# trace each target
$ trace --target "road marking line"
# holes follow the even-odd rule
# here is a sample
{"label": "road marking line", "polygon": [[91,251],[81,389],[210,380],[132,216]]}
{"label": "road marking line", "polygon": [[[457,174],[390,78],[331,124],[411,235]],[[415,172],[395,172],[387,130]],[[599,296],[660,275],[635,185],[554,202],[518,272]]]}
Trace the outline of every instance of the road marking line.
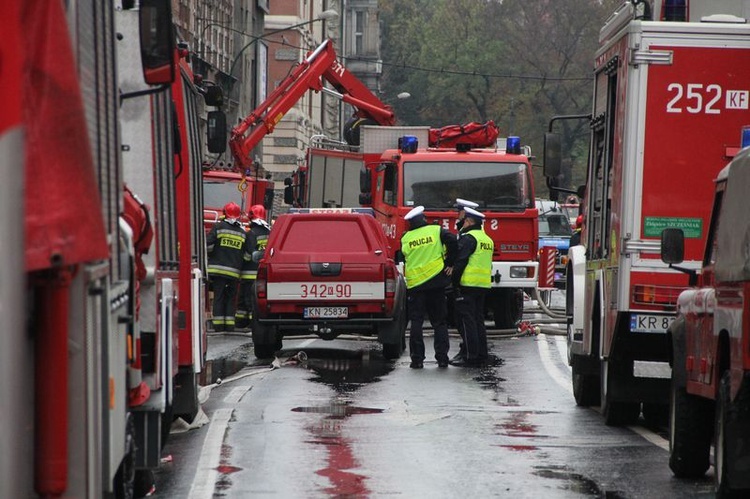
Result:
{"label": "road marking line", "polygon": [[229,394],[224,398],[224,402],[228,404],[235,404],[239,403],[244,394],[252,388],[252,385],[237,387],[231,390]]}
{"label": "road marking line", "polygon": [[572,372],[572,367],[568,365],[567,361],[568,357],[567,356],[567,338],[560,336],[555,336],[555,341],[563,363],[568,370],[568,371]]}
{"label": "road marking line", "polygon": [[203,445],[194,480],[193,481],[188,498],[191,499],[211,499],[214,494],[215,485],[218,475],[217,467],[220,465],[221,454],[221,450],[228,423],[233,413],[233,409],[225,409],[217,409],[213,415]]}
{"label": "road marking line", "polygon": [[553,379],[556,382],[563,388],[570,393],[572,393],[572,385],[568,374],[563,375],[563,371],[555,366],[551,358],[549,346],[546,335],[540,333],[537,337],[537,343],[540,355],[544,368]]}
{"label": "road marking line", "polygon": [[295,348],[297,348],[301,349],[306,347],[316,341],[316,338],[312,338],[304,341]]}
{"label": "road marking line", "polygon": [[638,426],[628,426],[627,428],[641,436],[646,440],[651,443],[669,452],[669,441],[665,439],[659,435],[645,428]]}

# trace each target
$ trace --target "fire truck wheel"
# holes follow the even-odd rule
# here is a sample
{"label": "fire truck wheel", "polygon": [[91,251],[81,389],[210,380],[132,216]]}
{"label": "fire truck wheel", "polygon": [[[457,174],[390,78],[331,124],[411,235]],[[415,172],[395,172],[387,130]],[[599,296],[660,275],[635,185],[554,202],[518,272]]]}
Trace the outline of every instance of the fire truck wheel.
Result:
{"label": "fire truck wheel", "polygon": [[577,406],[586,407],[599,405],[600,401],[600,393],[599,378],[594,375],[582,373],[576,362],[572,361],[572,381],[574,398]]}
{"label": "fire truck wheel", "polygon": [[135,428],[131,417],[128,414],[127,418],[125,440],[125,453],[116,473],[113,482],[113,486],[116,499],[133,499],[134,493],[136,451]]}
{"label": "fire truck wheel", "polygon": [[609,361],[603,360],[601,363],[601,371],[600,384],[601,392],[600,409],[606,425],[611,426],[623,426],[633,424],[637,421],[640,414],[640,403],[636,402],[625,402],[612,400],[609,391],[609,386],[612,381],[613,370],[609,365]]}
{"label": "fire truck wheel", "polygon": [[732,463],[728,462],[727,453],[727,443],[736,437],[728,433],[727,423],[732,419],[734,409],[730,399],[730,373],[726,370],[721,378],[719,386],[715,415],[714,456],[715,482],[716,498],[725,498],[746,497],[747,490],[743,491],[735,490],[731,488],[730,479],[730,475],[732,468]]}
{"label": "fire truck wheel", "polygon": [[709,401],[687,393],[685,387],[678,387],[674,380],[671,385],[671,391],[669,411],[670,468],[676,477],[683,478],[695,478],[703,476],[709,467],[709,459],[711,439],[712,415],[711,405]]}
{"label": "fire truck wheel", "polygon": [[667,425],[669,421],[669,405],[654,403],[643,403],[642,412],[647,425],[654,427],[663,427]]}
{"label": "fire truck wheel", "polygon": [[518,294],[516,289],[506,288],[496,290],[497,295],[492,308],[495,328],[505,330],[515,328],[517,323],[522,318],[523,296],[520,292],[521,299],[519,304]]}
{"label": "fire truck wheel", "polygon": [[142,498],[147,496],[154,490],[155,480],[154,472],[149,469],[140,469],[136,471],[134,486],[134,498]]}
{"label": "fire truck wheel", "polygon": [[405,310],[401,310],[396,319],[390,323],[380,325],[378,333],[379,337],[381,338],[384,358],[388,360],[395,360],[401,357],[405,346],[405,334],[407,321],[405,315]]}

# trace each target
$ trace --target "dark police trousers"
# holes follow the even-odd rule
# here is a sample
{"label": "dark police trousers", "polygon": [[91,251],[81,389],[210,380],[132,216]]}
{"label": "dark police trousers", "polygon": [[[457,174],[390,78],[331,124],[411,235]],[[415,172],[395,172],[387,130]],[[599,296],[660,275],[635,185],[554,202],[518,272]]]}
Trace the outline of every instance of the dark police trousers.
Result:
{"label": "dark police trousers", "polygon": [[422,362],[425,357],[425,348],[423,334],[423,324],[426,314],[434,330],[434,341],[435,359],[439,361],[448,361],[449,342],[447,324],[447,315],[445,291],[441,286],[434,289],[420,290],[415,291],[409,290],[407,294],[408,298],[408,314],[411,322],[409,346],[411,360]]}
{"label": "dark police trousers", "polygon": [[462,287],[460,296],[456,298],[454,306],[456,316],[457,326],[462,337],[466,351],[466,357],[468,361],[483,361],[487,359],[488,355],[486,329],[484,323],[484,306],[487,290],[483,288]]}

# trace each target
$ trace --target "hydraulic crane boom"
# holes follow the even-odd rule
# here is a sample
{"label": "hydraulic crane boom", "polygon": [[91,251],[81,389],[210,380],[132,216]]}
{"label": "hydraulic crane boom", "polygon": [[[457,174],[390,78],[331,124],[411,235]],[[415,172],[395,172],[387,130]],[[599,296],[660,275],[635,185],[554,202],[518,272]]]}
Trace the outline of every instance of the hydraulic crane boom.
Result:
{"label": "hydraulic crane boom", "polygon": [[[252,165],[251,152],[266,135],[272,132],[281,119],[308,90],[321,91],[334,96],[355,107],[357,116],[370,119],[381,125],[394,125],[395,116],[391,108],[379,99],[337,60],[332,41],[327,39],[304,59],[265,100],[232,130],[229,143],[235,162],[235,167],[244,170]],[[336,91],[323,87],[323,78],[331,84]]]}

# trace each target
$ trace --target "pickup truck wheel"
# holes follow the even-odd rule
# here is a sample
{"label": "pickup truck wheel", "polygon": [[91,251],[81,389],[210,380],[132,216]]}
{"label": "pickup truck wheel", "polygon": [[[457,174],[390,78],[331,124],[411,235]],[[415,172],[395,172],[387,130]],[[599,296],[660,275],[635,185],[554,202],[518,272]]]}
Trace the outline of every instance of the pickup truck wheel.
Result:
{"label": "pickup truck wheel", "polygon": [[384,325],[379,333],[384,337],[395,339],[395,342],[383,342],[383,355],[386,360],[395,360],[401,357],[405,347],[405,334],[407,319],[403,310],[393,322],[387,325]]}
{"label": "pickup truck wheel", "polygon": [[673,379],[670,391],[669,420],[669,429],[670,453],[669,466],[675,476],[679,478],[695,478],[703,476],[709,467],[709,458],[711,439],[712,419],[711,402],[687,393],[685,387],[677,387]]}

